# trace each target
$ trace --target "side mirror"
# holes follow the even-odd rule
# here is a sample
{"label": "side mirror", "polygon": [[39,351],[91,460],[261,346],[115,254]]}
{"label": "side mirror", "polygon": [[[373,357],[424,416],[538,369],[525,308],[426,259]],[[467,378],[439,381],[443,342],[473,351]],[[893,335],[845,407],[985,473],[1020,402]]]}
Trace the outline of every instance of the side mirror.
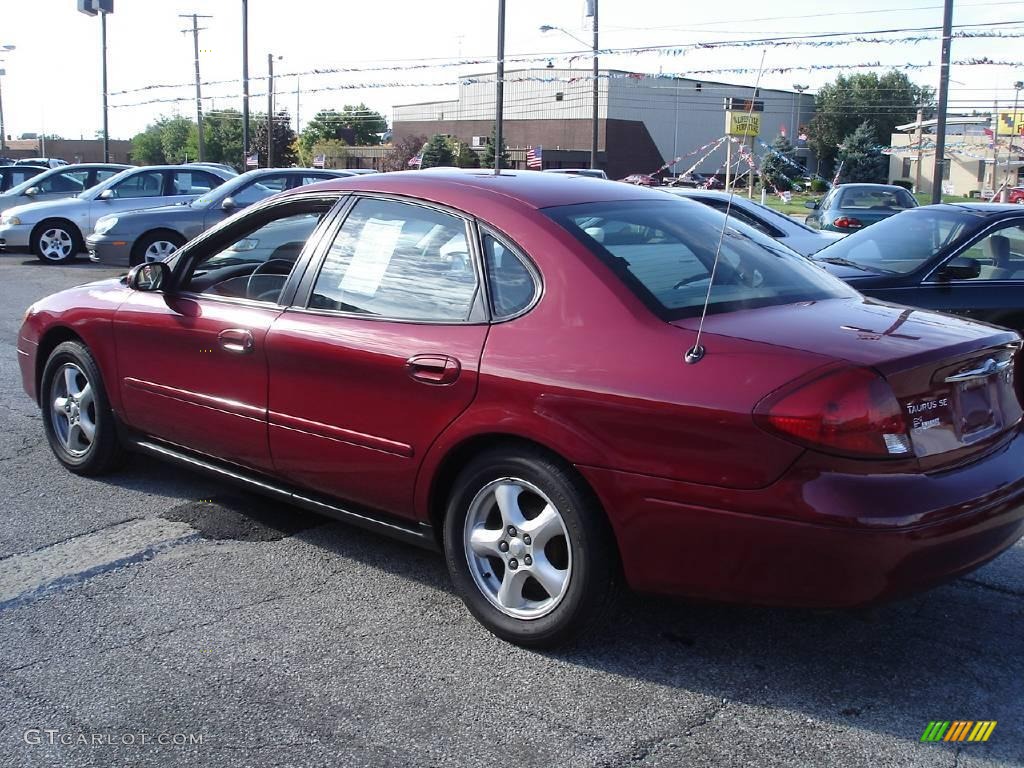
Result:
{"label": "side mirror", "polygon": [[804,207],[810,209],[814,210],[818,209],[819,201],[809,200],[804,203]]}
{"label": "side mirror", "polygon": [[237,204],[233,197],[229,196],[222,201],[221,206],[220,206],[222,210],[227,211],[232,211],[237,208]]}
{"label": "side mirror", "polygon": [[979,277],[981,273],[980,263],[975,259],[964,257],[955,257],[945,264],[939,273],[939,278],[947,280],[964,280],[973,279]]}
{"label": "side mirror", "polygon": [[39,187],[33,186],[25,190],[24,195],[32,197],[38,195],[41,191]]}
{"label": "side mirror", "polygon": [[160,291],[170,278],[170,270],[167,264],[163,262],[148,262],[134,267],[128,272],[126,283],[129,288],[143,292],[153,292]]}
{"label": "side mirror", "polygon": [[102,200],[108,200],[113,199],[114,196],[112,190],[106,189],[99,194],[97,199]]}

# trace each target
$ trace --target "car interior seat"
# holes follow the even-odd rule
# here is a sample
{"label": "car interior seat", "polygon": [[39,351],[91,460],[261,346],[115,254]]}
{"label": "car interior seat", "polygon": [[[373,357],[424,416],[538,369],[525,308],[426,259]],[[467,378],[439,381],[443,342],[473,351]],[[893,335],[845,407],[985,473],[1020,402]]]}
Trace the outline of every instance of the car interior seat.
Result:
{"label": "car interior seat", "polygon": [[984,241],[984,253],[990,264],[981,266],[981,278],[991,280],[1007,279],[1013,276],[1010,261],[1010,239],[1003,235],[992,235]]}

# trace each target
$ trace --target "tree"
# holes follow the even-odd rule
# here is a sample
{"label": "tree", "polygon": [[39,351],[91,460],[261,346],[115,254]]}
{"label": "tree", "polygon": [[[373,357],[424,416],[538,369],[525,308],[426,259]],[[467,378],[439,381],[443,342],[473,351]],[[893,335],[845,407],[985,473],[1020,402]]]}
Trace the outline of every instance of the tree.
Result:
{"label": "tree", "polygon": [[[290,124],[290,116],[287,110],[280,110],[275,116],[273,122],[272,139],[273,155],[272,159],[273,167],[287,167],[295,165],[298,159],[295,152],[296,135]],[[259,153],[260,167],[267,167],[267,157],[268,139],[266,114],[252,116],[253,128],[251,132],[251,151]]]}
{"label": "tree", "polygon": [[412,135],[398,138],[392,142],[392,151],[382,160],[382,171],[395,171],[410,170],[409,160],[417,155],[427,142],[427,137],[420,135]]}
{"label": "tree", "polygon": [[[204,157],[206,161],[230,164],[238,170],[242,168],[242,115],[238,110],[224,109],[204,114],[203,125],[205,150]],[[186,145],[189,157],[198,158],[198,128],[193,122]]]}
{"label": "tree", "polygon": [[480,157],[469,145],[452,138],[449,143],[453,152],[455,166],[462,168],[480,168]]}
{"label": "tree", "polygon": [[843,141],[839,149],[838,157],[841,164],[840,181],[844,183],[855,182],[884,183],[888,180],[889,158],[882,154],[877,144],[877,138],[869,122],[865,120],[848,136]]}
{"label": "tree", "polygon": [[344,105],[341,115],[342,125],[350,129],[355,133],[355,145],[379,145],[381,141],[380,134],[387,132],[387,123],[385,119],[379,112],[369,109],[363,102],[356,105]]}
{"label": "tree", "polygon": [[[495,168],[495,158],[496,128],[493,128],[490,138],[488,139],[482,162],[482,167],[491,168]],[[500,168],[511,168],[511,163],[510,157],[507,151],[507,146],[503,136],[501,151],[501,163]]]}
{"label": "tree", "polygon": [[767,154],[762,163],[760,172],[763,185],[782,191],[790,190],[793,185],[790,176],[795,170],[788,160],[792,160],[793,154],[793,146],[785,135],[779,134],[772,143],[773,152]]}
{"label": "tree", "polygon": [[422,156],[421,169],[433,167],[446,166],[453,166],[455,163],[455,156],[449,143],[447,137],[440,134],[435,134],[427,143]]}
{"label": "tree", "polygon": [[133,137],[131,157],[133,163],[141,165],[150,165],[165,164],[167,161],[163,151],[161,118],[156,123],[148,125],[146,129]]}
{"label": "tree", "polygon": [[161,118],[164,122],[160,123],[161,135],[161,144],[164,158],[166,163],[181,163],[187,160],[196,160],[198,155],[189,155],[188,141],[190,132],[195,130],[195,124],[190,120],[180,116],[169,118]]}
{"label": "tree", "polygon": [[896,125],[914,121],[918,107],[923,109],[927,118],[934,110],[934,92],[931,88],[914,84],[904,73],[893,70],[880,76],[876,73],[861,73],[848,76],[840,74],[834,83],[822,87],[817,93],[815,108],[816,112],[809,125],[809,144],[824,166],[831,166],[837,155],[838,145],[862,123],[867,121],[881,143],[888,144]]}

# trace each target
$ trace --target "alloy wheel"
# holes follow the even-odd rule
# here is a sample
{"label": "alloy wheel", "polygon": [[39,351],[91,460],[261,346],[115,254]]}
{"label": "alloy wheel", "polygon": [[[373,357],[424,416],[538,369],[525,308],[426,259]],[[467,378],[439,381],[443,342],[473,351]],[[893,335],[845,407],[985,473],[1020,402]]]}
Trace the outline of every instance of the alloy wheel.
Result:
{"label": "alloy wheel", "polygon": [[85,455],[93,445],[96,432],[96,406],[92,386],[82,368],[73,363],[64,363],[53,375],[51,390],[51,421],[54,432],[62,446],[70,456],[79,457]]}
{"label": "alloy wheel", "polygon": [[39,251],[44,258],[54,261],[60,261],[66,259],[73,254],[74,242],[70,233],[61,228],[52,227],[43,231],[39,239]]}
{"label": "alloy wheel", "polygon": [[520,619],[537,619],[552,612],[566,594],[572,574],[572,562],[568,531],[560,511],[538,487],[522,479],[500,478],[482,487],[470,503],[464,526],[464,549],[470,573],[476,585],[489,602],[505,614]]}

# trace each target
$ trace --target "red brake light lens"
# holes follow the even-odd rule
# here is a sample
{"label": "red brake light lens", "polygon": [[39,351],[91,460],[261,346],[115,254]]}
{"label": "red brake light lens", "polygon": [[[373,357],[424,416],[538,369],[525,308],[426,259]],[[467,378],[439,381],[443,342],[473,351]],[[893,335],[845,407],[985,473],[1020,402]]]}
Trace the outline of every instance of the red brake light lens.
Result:
{"label": "red brake light lens", "polygon": [[908,458],[914,454],[903,413],[889,385],[880,375],[869,369],[844,367],[830,370],[808,380],[800,381],[766,397],[754,410],[754,419],[762,428],[824,452],[861,458]]}
{"label": "red brake light lens", "polygon": [[863,223],[858,219],[854,217],[841,216],[834,221],[833,225],[840,228],[859,228],[863,227]]}

